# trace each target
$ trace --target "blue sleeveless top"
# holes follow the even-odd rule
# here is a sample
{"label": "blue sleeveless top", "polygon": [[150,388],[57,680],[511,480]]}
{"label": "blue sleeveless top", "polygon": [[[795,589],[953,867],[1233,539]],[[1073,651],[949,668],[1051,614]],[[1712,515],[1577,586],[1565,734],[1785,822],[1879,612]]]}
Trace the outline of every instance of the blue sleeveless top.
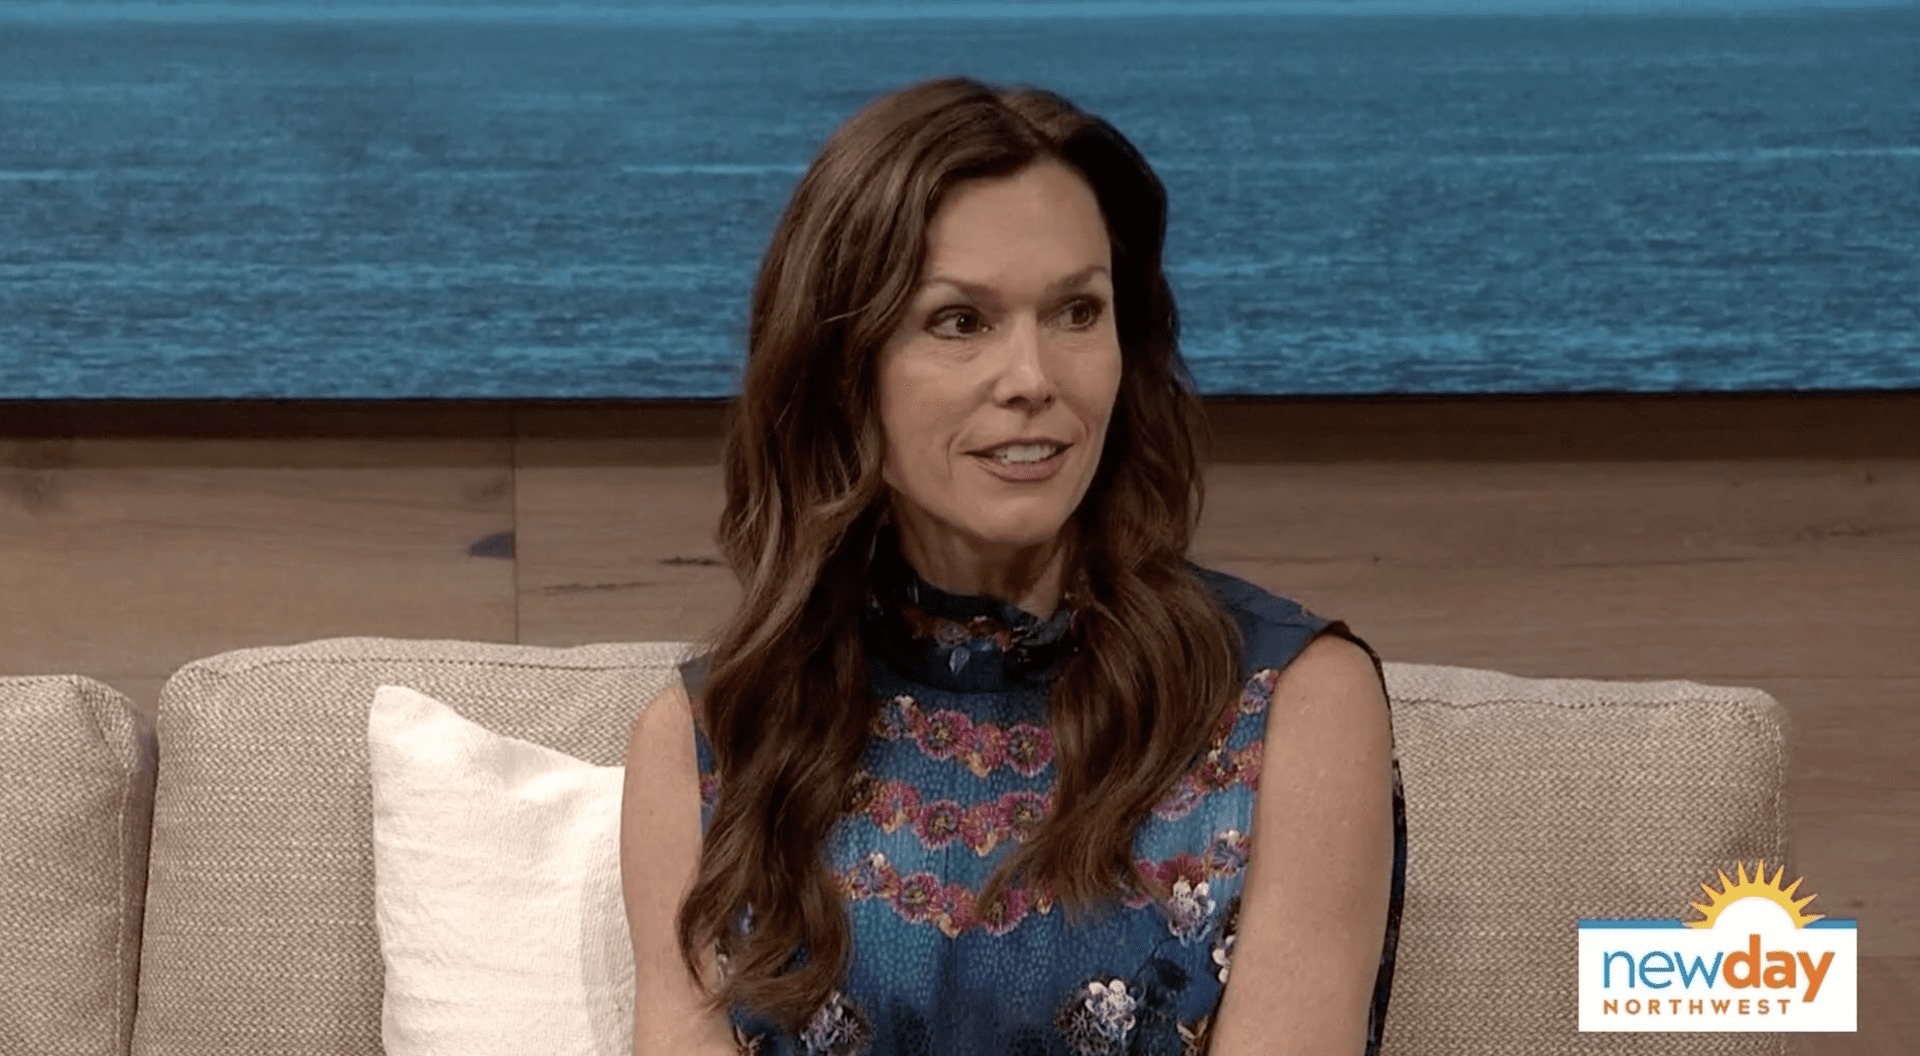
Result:
{"label": "blue sleeveless top", "polygon": [[[1047,814],[1055,774],[1045,691],[1069,652],[1070,604],[1046,621],[997,599],[947,594],[920,579],[891,546],[876,551],[863,630],[880,711],[858,781],[857,809],[837,823],[823,848],[847,907],[852,933],[850,968],[837,992],[800,1035],[786,1033],[737,1007],[731,1015],[741,1052],[769,1056],[971,1056],[1075,1056],[1202,1053],[1229,974],[1270,701],[1279,673],[1318,633],[1337,633],[1367,647],[1345,627],[1236,577],[1190,565],[1238,622],[1245,644],[1244,688],[1237,708],[1228,708],[1214,731],[1213,746],[1136,831],[1135,858],[1174,892],[1166,910],[1145,898],[1130,898],[1073,924],[1046,891],[1020,886],[989,908],[974,899],[997,865]],[[1367,1054],[1377,1053],[1390,993],[1404,885],[1406,840],[1398,760],[1393,765],[1394,858],[1390,908],[1372,1000]],[[705,832],[718,794],[711,746],[695,724]],[[699,657],[681,667],[690,698],[697,699],[704,663]]]}

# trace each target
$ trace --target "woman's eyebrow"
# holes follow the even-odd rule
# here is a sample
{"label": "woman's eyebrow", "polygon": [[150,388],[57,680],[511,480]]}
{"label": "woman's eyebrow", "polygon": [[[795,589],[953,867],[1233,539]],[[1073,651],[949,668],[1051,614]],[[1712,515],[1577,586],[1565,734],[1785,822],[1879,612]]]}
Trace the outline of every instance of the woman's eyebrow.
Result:
{"label": "woman's eyebrow", "polygon": [[[996,292],[988,286],[941,275],[932,275],[923,280],[919,288],[923,290],[934,285],[945,285],[955,288],[970,297],[983,300],[996,298]],[[1047,292],[1050,296],[1074,290],[1085,286],[1097,276],[1110,273],[1106,265],[1095,264],[1073,273],[1051,284]]]}

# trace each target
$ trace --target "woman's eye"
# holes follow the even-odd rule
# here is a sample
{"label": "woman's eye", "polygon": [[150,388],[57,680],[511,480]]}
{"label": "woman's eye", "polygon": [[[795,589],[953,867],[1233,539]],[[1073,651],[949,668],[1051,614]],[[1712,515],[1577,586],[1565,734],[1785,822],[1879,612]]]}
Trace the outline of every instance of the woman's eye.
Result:
{"label": "woman's eye", "polygon": [[1098,322],[1104,309],[1104,303],[1097,299],[1090,298],[1072,302],[1066,309],[1065,314],[1069,327],[1076,329],[1088,329]]}
{"label": "woman's eye", "polygon": [[955,337],[970,336],[980,330],[981,320],[977,313],[969,309],[949,309],[935,315],[929,328],[938,336]]}

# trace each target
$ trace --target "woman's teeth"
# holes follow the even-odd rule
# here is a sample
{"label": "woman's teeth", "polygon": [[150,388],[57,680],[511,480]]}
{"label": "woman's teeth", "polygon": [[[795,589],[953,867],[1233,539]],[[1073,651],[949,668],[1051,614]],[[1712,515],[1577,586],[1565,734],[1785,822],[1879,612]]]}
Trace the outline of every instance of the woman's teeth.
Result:
{"label": "woman's teeth", "polygon": [[993,455],[998,461],[1011,463],[1034,462],[1045,460],[1061,449],[1051,445],[1018,445],[998,449]]}

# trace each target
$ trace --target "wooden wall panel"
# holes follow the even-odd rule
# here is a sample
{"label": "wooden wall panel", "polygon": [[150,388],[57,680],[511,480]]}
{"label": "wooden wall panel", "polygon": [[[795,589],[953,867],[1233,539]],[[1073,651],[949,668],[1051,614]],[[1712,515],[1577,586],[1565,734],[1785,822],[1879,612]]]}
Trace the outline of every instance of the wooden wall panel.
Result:
{"label": "wooden wall panel", "polygon": [[738,602],[738,588],[730,571],[721,563],[712,538],[723,500],[716,466],[647,464],[643,440],[577,441],[527,440],[521,444],[518,478],[521,640],[531,643],[561,645],[600,640],[691,640],[710,636]]}
{"label": "wooden wall panel", "polygon": [[484,541],[512,528],[512,452],[510,439],[374,439],[60,438],[0,441],[0,674],[82,673],[104,681],[151,710],[167,676],[191,659],[237,648],[360,635],[515,640],[514,567]]}
{"label": "wooden wall panel", "polygon": [[1920,459],[1873,466],[1763,461],[1301,465],[1234,464],[1214,467],[1196,558],[1294,596],[1381,638],[1375,647],[1407,661],[1500,667],[1520,674],[1610,678],[1919,675],[1920,591],[1898,589],[1900,583],[1920,583]]}

